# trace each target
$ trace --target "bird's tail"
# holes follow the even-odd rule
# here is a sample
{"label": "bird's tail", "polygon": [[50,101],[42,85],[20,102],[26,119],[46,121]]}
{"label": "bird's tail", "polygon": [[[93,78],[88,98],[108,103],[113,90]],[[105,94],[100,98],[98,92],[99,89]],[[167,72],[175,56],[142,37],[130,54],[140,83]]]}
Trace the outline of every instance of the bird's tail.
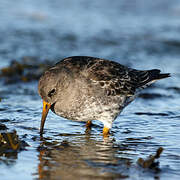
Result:
{"label": "bird's tail", "polygon": [[141,73],[139,83],[139,87],[142,87],[143,88],[149,85],[158,80],[170,77],[170,73],[159,73],[162,72],[158,69],[153,69],[151,70],[145,71],[141,71]]}
{"label": "bird's tail", "polygon": [[149,70],[148,72],[149,76],[149,80],[158,80],[163,79],[169,77],[170,77],[170,73],[161,73],[163,74],[160,73],[161,71],[157,69],[152,69],[154,70]]}

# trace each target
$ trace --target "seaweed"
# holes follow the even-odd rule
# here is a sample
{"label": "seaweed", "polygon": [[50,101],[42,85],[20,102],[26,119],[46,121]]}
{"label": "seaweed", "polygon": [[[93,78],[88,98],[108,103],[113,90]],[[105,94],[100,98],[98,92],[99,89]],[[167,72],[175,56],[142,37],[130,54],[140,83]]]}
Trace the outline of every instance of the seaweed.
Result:
{"label": "seaweed", "polygon": [[19,82],[29,82],[33,80],[38,80],[44,71],[49,68],[52,63],[53,62],[47,61],[49,60],[44,60],[44,62],[38,60],[37,58],[33,57],[23,57],[22,60],[18,61],[16,60],[12,60],[8,66],[0,69],[0,78],[4,80],[4,83],[9,84],[11,84]]}
{"label": "seaweed", "polygon": [[142,167],[146,169],[148,168],[152,169],[159,170],[159,162],[156,161],[156,159],[159,159],[162,152],[163,152],[163,148],[161,147],[160,146],[157,150],[155,155],[149,155],[146,159],[140,158],[138,159],[137,164]]}
{"label": "seaweed", "polygon": [[7,127],[3,124],[1,124],[0,127],[0,156],[7,156],[7,157],[11,156],[11,153],[13,156],[15,152],[16,154],[20,151],[25,149],[26,146],[29,146],[25,141],[20,139],[15,130],[11,131],[9,131]]}

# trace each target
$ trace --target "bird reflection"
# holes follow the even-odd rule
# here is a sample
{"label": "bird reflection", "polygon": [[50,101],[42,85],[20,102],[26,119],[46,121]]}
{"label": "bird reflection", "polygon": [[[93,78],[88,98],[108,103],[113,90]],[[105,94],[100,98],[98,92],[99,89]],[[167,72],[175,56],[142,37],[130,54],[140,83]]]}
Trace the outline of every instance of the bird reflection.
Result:
{"label": "bird reflection", "polygon": [[104,139],[99,137],[99,138],[87,134],[83,134],[75,135],[71,136],[66,135],[64,136],[68,138],[64,138],[62,142],[54,141],[50,141],[45,138],[42,139],[42,144],[38,147],[39,155],[39,162],[38,169],[39,179],[77,179],[82,178],[86,179],[103,178],[120,178],[127,177],[127,168],[131,163],[131,159],[122,158],[120,154],[123,152],[114,147],[114,140],[109,138]]}

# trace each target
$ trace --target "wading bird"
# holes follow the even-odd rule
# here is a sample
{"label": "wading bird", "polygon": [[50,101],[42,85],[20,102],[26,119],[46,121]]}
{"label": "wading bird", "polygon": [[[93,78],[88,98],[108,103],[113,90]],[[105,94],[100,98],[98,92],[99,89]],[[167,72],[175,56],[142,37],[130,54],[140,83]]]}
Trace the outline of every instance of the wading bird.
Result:
{"label": "wading bird", "polygon": [[104,124],[103,133],[104,137],[108,135],[109,131],[112,126],[113,122],[123,109],[127,105],[134,100],[139,90],[146,87],[157,80],[169,77],[170,73],[161,74],[159,69],[145,70],[138,70],[126,67],[116,62],[98,58],[83,56],[76,56],[72,57],[69,57],[62,60],[48,70],[44,72],[39,81],[38,89],[39,93],[43,100],[43,108],[40,131],[41,135],[43,132],[44,125],[49,109],[50,109],[56,114],[67,119],[86,122],[86,127],[90,126],[92,120],[99,120]]}

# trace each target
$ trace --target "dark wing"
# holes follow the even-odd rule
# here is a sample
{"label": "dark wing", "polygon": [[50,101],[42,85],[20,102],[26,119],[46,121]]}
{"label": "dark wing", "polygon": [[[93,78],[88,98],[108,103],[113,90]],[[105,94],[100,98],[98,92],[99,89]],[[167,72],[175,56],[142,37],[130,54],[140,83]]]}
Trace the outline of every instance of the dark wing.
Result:
{"label": "dark wing", "polygon": [[87,77],[93,81],[91,82],[98,84],[103,88],[106,90],[108,96],[112,96],[121,95],[123,94],[127,96],[133,96],[135,93],[137,89],[146,87],[146,86],[150,84],[156,80],[164,78],[169,77],[169,74],[160,74],[160,70],[154,69],[155,70],[141,71],[129,68],[118,63],[112,61],[101,59],[91,59],[93,60],[89,60],[88,64],[87,64],[85,72]]}
{"label": "dark wing", "polygon": [[124,94],[127,96],[133,96],[135,93],[137,89],[146,87],[149,84],[156,80],[168,77],[171,75],[167,74],[160,74],[160,70],[154,69],[155,70],[141,71],[129,68],[120,64],[116,62],[98,58],[85,56],[72,56],[74,57],[69,57],[64,59],[58,63],[57,62],[56,66],[66,68],[72,72],[72,74],[80,75],[78,74],[80,74],[84,76],[95,84],[99,84],[102,88],[106,90],[107,95],[112,96]]}

